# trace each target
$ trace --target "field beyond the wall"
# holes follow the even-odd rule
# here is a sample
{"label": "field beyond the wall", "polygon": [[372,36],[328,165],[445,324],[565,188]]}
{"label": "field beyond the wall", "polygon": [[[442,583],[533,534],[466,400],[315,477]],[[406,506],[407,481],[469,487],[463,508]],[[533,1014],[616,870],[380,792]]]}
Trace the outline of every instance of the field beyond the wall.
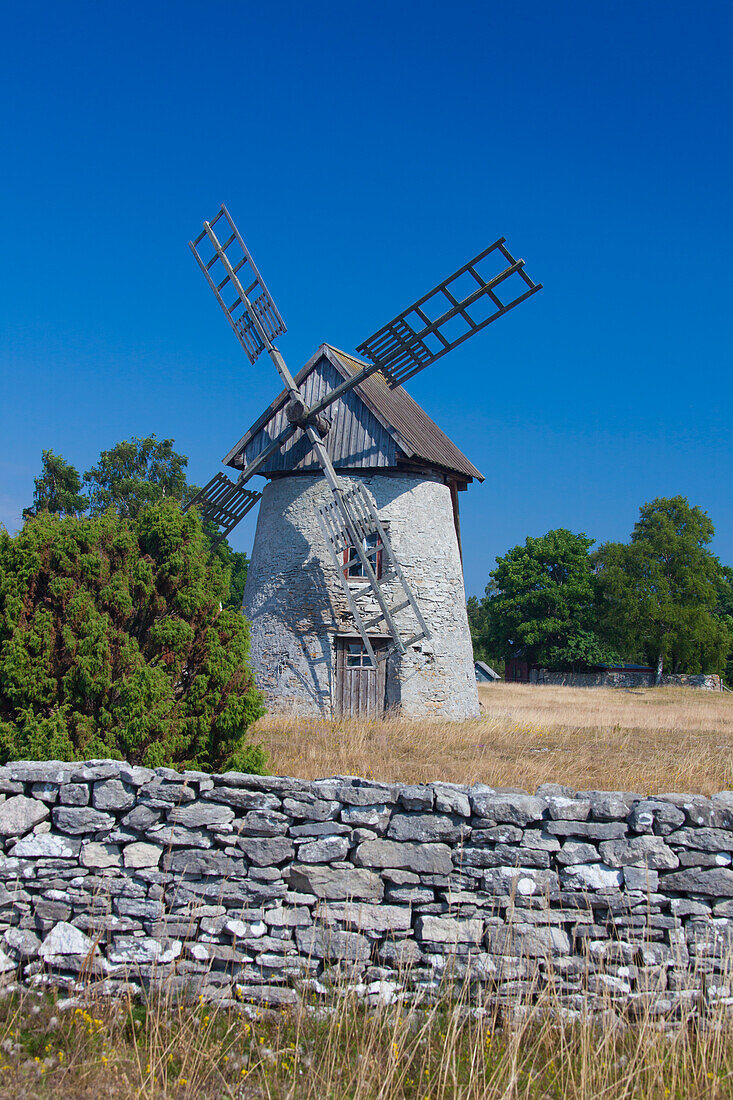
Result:
{"label": "field beyond the wall", "polygon": [[271,773],[312,779],[337,774],[359,775],[385,781],[419,782],[442,781],[534,790],[540,783],[557,782],[578,789],[628,790],[640,793],[693,792],[707,795],[733,787],[733,694],[667,687],[630,689],[545,687],[505,683],[479,688],[482,718],[465,722],[448,722],[437,719],[323,720],[268,714],[251,731],[268,752]]}

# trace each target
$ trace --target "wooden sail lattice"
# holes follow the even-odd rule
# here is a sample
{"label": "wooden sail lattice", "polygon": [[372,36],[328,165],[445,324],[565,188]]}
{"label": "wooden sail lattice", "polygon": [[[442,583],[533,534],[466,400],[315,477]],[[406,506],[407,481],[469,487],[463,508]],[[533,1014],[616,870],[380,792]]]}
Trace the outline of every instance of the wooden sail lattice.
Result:
{"label": "wooden sail lattice", "polygon": [[[376,667],[377,660],[370,635],[388,630],[393,643],[378,652],[381,659],[396,651],[402,653],[410,646],[431,636],[414,595],[395,556],[388,534],[363,487],[358,484],[341,491],[341,500],[327,499],[317,507],[317,514],[332,561],[337,571],[350,612],[372,665]],[[397,625],[397,616],[410,609],[417,623],[417,629],[408,635]],[[366,594],[376,597],[378,609],[367,617],[362,612],[357,601]],[[349,580],[350,568],[358,563],[364,566],[365,557],[370,565],[359,578],[361,585]],[[352,529],[358,537],[355,544],[345,520],[344,511],[348,517]],[[381,571],[378,576],[376,565],[377,554],[381,557]]]}

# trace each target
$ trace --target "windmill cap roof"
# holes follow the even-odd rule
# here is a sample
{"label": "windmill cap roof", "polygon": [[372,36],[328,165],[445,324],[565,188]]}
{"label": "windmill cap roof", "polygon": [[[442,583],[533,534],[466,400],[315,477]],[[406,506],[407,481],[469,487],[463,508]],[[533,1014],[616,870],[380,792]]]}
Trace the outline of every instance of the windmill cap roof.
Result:
{"label": "windmill cap roof", "polygon": [[[354,391],[382,424],[408,459],[457,473],[464,479],[485,480],[480,472],[406,391],[403,387],[392,389],[380,373],[376,372],[354,387]],[[300,386],[324,356],[346,381],[366,365],[364,361],[324,343],[296,375],[295,381]],[[283,390],[224,458],[223,464],[238,467],[237,460],[249,443],[283,407],[288,399],[287,391]]]}

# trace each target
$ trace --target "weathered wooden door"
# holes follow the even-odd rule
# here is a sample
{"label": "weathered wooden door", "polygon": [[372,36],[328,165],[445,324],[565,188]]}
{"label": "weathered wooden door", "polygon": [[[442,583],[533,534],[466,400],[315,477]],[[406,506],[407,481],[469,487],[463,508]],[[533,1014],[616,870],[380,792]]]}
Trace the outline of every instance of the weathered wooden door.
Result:
{"label": "weathered wooden door", "polygon": [[[385,709],[386,671],[386,661],[378,659],[376,669],[371,666],[363,643],[359,640],[339,638],[337,642],[336,685],[335,709],[338,714],[351,717],[368,715],[381,716]],[[382,639],[370,639],[377,658],[387,645],[386,641]]]}

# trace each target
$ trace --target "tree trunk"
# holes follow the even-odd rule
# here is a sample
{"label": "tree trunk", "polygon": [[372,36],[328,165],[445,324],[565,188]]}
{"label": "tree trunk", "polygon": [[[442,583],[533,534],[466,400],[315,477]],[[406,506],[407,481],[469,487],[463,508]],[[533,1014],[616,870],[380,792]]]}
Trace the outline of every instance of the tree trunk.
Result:
{"label": "tree trunk", "polygon": [[663,666],[663,655],[661,651],[658,657],[656,673],[655,680],[655,686],[660,686],[662,682]]}

